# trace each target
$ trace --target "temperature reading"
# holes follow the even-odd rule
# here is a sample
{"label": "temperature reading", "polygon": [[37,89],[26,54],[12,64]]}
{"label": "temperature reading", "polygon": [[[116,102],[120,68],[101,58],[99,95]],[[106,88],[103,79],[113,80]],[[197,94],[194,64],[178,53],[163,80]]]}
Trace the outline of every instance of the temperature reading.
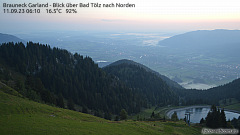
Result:
{"label": "temperature reading", "polygon": [[62,11],[62,9],[57,8],[55,9],[46,9],[47,13],[62,13],[61,9]]}
{"label": "temperature reading", "polygon": [[91,2],[85,3],[73,3],[69,2],[67,3],[61,2],[47,3],[49,2],[41,3],[24,2],[22,3],[3,3],[2,5],[3,9],[3,13],[10,14],[37,14],[41,13],[54,14],[77,14],[80,8],[116,8],[114,7],[122,8],[135,7],[135,4],[131,4],[127,3],[128,4],[115,3],[117,4],[111,3],[89,3]]}
{"label": "temperature reading", "polygon": [[75,9],[66,9],[66,13],[77,13],[77,10]]}

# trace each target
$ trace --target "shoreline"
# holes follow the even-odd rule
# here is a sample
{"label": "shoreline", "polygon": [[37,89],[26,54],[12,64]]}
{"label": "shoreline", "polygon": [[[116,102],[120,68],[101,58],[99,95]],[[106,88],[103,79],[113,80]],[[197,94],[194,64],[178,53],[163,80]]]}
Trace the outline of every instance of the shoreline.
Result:
{"label": "shoreline", "polygon": [[223,107],[224,108],[218,108],[220,109],[224,109],[224,111],[226,111],[236,113],[240,114],[240,111],[235,110],[227,109]]}
{"label": "shoreline", "polygon": [[170,114],[175,111],[183,110],[193,108],[209,108],[212,106],[208,105],[195,105],[191,106],[187,106],[182,108],[178,108],[174,109],[174,108],[170,110],[167,111],[166,114],[167,117],[171,118]]}
{"label": "shoreline", "polygon": [[[174,108],[167,111],[166,114],[167,117],[171,118],[170,114],[171,114],[175,111],[184,110],[192,108],[211,108],[211,106],[209,105],[192,105],[194,106],[189,106],[181,108],[177,108],[175,110]],[[240,111],[234,110],[223,108],[218,107],[216,107],[220,109],[224,109],[224,111],[226,111],[234,113],[240,114]]]}

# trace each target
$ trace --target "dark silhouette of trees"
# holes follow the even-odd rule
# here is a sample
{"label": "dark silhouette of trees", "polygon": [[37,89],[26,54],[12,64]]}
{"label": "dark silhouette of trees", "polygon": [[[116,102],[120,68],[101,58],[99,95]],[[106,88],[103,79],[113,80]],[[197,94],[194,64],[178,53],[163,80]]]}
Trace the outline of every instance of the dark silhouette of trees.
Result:
{"label": "dark silhouette of trees", "polygon": [[232,126],[240,131],[240,115],[238,118],[234,118],[231,120],[231,124]]}
{"label": "dark silhouette of trees", "polygon": [[200,124],[202,125],[207,122],[203,119],[205,118],[203,118],[200,120]]}
{"label": "dark silhouette of trees", "polygon": [[112,117],[111,113],[107,112],[105,113],[104,114],[104,119],[111,120],[112,118]]}
{"label": "dark silhouette of trees", "polygon": [[[168,91],[168,87],[164,86],[165,90],[163,93],[156,92],[156,97],[161,97],[165,94],[167,98],[163,99],[154,97],[154,100],[150,99],[151,96],[145,96],[146,92],[138,91],[128,86],[122,81],[121,81],[115,76],[107,73],[98,67],[98,65],[89,57],[84,57],[76,53],[74,54],[62,49],[56,48],[51,48],[50,46],[32,42],[28,42],[26,45],[19,43],[3,43],[0,47],[0,61],[1,65],[0,69],[0,80],[5,83],[15,88],[24,96],[35,101],[44,102],[51,105],[55,105],[61,107],[67,106],[66,107],[70,109],[74,109],[74,105],[80,106],[83,112],[87,112],[85,108],[92,113],[100,114],[101,111],[101,117],[104,117],[104,114],[118,114],[123,107],[129,113],[138,113],[142,107],[148,107],[150,101],[154,103],[164,102],[165,103],[171,103],[172,99],[170,93],[167,97]],[[64,106],[64,98],[67,104]],[[14,74],[18,74],[19,78]],[[153,89],[156,86],[152,86]]]}
{"label": "dark silhouette of trees", "polygon": [[119,116],[117,114],[114,120],[115,121],[119,121]]}
{"label": "dark silhouette of trees", "polygon": [[68,109],[73,110],[75,110],[74,103],[72,99],[69,99],[67,104],[68,108]]}
{"label": "dark silhouette of trees", "polygon": [[[105,71],[117,77],[121,81],[127,84],[127,86],[131,88],[133,92],[142,97],[141,101],[140,101],[143,106],[147,108],[148,104],[153,105],[162,106],[172,104],[178,104],[178,98],[177,96],[172,90],[160,77],[153,73],[137,65],[129,63],[121,63],[123,64],[109,66],[105,67],[104,70]],[[140,112],[140,106],[136,105],[137,108]]]}
{"label": "dark silhouette of trees", "polygon": [[182,100],[181,99],[182,105],[204,104],[212,104],[219,105],[219,101],[223,100],[223,104],[225,104],[227,103],[226,98],[227,100],[228,98],[230,103],[232,99],[230,98],[234,98],[240,101],[240,79],[237,79],[227,84],[220,86],[208,89],[209,90],[205,90],[187,89],[173,89],[176,93],[176,94],[180,96]]}
{"label": "dark silhouette of trees", "polygon": [[212,105],[211,109],[208,113],[208,114],[206,118],[206,126],[210,128],[226,128],[227,126],[226,117],[224,111],[224,109],[221,110],[221,113],[219,109],[217,109],[215,105]]}
{"label": "dark silhouette of trees", "polygon": [[[77,53],[73,54],[65,50],[57,48],[52,48],[48,45],[37,43],[29,42],[25,45],[22,43],[13,43],[4,43],[0,45],[0,80],[11,87],[15,89],[22,95],[32,100],[39,102],[43,102],[52,105],[74,109],[72,106],[80,106],[77,108],[82,108],[82,112],[90,112],[99,116],[107,118],[108,114],[118,114],[123,107],[129,114],[140,112],[141,108],[146,108],[153,105],[163,106],[170,104],[178,104],[178,97],[180,96],[184,105],[193,104],[218,104],[219,100],[233,98],[240,100],[240,78],[228,84],[207,90],[202,91],[196,90],[187,90],[183,89],[174,91],[160,78],[153,73],[147,71],[142,68],[135,65],[122,64],[103,69],[105,70],[100,69],[96,63],[89,57],[84,57]],[[225,127],[224,117],[218,120]],[[222,112],[219,112],[219,116],[223,116]],[[64,106],[64,98],[67,104]]]}
{"label": "dark silhouette of trees", "polygon": [[120,113],[120,120],[126,120],[128,115],[125,109],[122,109]]}
{"label": "dark silhouette of trees", "polygon": [[62,94],[58,94],[57,101],[57,106],[63,108],[65,107],[64,102],[64,100]]}
{"label": "dark silhouette of trees", "polygon": [[154,111],[153,111],[150,117],[153,118],[155,117],[155,115]]}
{"label": "dark silhouette of trees", "polygon": [[220,116],[220,127],[226,128],[227,126],[226,115],[225,117],[224,107],[221,111]]}
{"label": "dark silhouette of trees", "polygon": [[179,120],[177,115],[176,111],[172,114],[171,119],[171,120],[176,121],[178,121]]}

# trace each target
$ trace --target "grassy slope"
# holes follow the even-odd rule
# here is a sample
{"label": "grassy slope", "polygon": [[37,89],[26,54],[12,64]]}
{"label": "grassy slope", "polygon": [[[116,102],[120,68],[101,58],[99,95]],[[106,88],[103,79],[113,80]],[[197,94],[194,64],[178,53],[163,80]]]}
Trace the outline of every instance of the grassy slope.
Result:
{"label": "grassy slope", "polygon": [[116,122],[110,121],[90,115],[64,109],[54,107],[43,104],[38,103],[12,95],[2,92],[5,91],[12,90],[11,94],[12,93],[16,94],[16,91],[9,88],[0,84],[0,135],[11,134],[62,134],[129,134],[133,135],[146,134],[177,134],[181,135],[190,134],[200,134],[200,128],[186,126],[183,122],[148,122],[126,121]]}
{"label": "grassy slope", "polygon": [[231,99],[231,103],[229,99],[226,99],[226,103],[224,104],[223,105],[223,100],[222,100],[219,102],[220,106],[220,107],[231,110],[239,111],[240,113],[240,101],[236,100],[238,99],[232,98]]}
{"label": "grassy slope", "polygon": [[151,115],[154,110],[155,115],[156,114],[160,113],[159,114],[162,119],[165,115],[166,120],[167,119],[169,119],[166,115],[167,112],[173,109],[181,108],[183,107],[187,107],[185,106],[179,106],[163,107],[159,107],[156,109],[155,110],[156,106],[154,106],[149,109],[145,109],[143,110],[139,113],[133,116],[131,116],[131,120],[132,119],[136,120],[138,115],[139,116],[141,117],[139,118],[146,118],[146,119],[150,118]]}
{"label": "grassy slope", "polygon": [[229,106],[224,106],[224,108],[231,110],[235,110],[240,112],[240,103],[235,103],[237,104],[227,105]]}

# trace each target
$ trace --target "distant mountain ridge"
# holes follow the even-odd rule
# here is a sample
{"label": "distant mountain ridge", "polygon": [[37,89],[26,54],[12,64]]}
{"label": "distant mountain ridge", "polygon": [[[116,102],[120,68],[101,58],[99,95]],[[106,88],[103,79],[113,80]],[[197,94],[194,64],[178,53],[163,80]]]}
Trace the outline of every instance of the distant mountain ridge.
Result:
{"label": "distant mountain ridge", "polygon": [[112,63],[111,64],[106,66],[106,67],[119,65],[121,64],[125,64],[136,65],[144,69],[148,72],[154,73],[156,75],[166,82],[171,88],[175,88],[184,89],[183,87],[176,82],[163,75],[162,75],[159,73],[153,70],[142,64],[132,61],[132,60],[123,59]]}
{"label": "distant mountain ridge", "polygon": [[161,41],[158,44],[162,46],[171,47],[179,49],[183,48],[194,49],[199,49],[206,48],[210,49],[212,48],[214,49],[218,47],[228,46],[234,44],[240,44],[240,30],[230,30],[219,29],[215,30],[201,30],[189,32],[171,37]]}
{"label": "distant mountain ridge", "polygon": [[25,42],[25,41],[13,35],[6,34],[0,33],[0,43],[14,42]]}

